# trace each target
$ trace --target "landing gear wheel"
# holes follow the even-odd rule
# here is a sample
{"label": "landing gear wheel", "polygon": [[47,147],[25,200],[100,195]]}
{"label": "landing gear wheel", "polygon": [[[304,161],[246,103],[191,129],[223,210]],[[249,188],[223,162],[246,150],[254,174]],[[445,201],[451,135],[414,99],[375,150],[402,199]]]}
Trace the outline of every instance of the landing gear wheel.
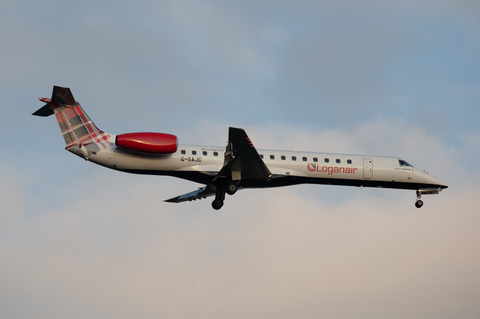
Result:
{"label": "landing gear wheel", "polygon": [[229,184],[226,189],[226,193],[230,195],[234,195],[237,191],[238,189],[237,185],[232,183],[233,184]]}
{"label": "landing gear wheel", "polygon": [[415,205],[417,208],[421,208],[423,205],[423,201],[421,200],[417,200],[415,204]]}
{"label": "landing gear wheel", "polygon": [[216,210],[218,210],[222,208],[224,203],[224,201],[220,199],[215,199],[212,203],[212,207]]}

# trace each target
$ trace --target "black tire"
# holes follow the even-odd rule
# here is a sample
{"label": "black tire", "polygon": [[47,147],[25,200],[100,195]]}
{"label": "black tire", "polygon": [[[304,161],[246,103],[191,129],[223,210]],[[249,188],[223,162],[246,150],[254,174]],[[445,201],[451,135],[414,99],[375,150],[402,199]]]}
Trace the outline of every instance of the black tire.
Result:
{"label": "black tire", "polygon": [[212,203],[212,207],[216,210],[218,210],[222,208],[224,203],[223,200],[219,199],[215,199]]}
{"label": "black tire", "polygon": [[226,189],[226,193],[230,195],[234,195],[237,191],[238,189],[237,185],[232,183],[233,184],[229,184]]}
{"label": "black tire", "polygon": [[417,208],[421,208],[423,205],[423,201],[421,200],[417,200],[419,201],[416,201],[415,205]]}

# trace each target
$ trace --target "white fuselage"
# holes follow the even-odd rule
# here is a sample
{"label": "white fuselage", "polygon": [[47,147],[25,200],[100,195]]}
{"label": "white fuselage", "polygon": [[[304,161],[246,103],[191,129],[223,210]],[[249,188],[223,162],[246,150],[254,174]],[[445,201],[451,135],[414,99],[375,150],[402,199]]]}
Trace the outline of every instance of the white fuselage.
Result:
{"label": "white fuselage", "polygon": [[[360,186],[415,189],[438,187],[442,188],[447,187],[444,183],[424,171],[415,168],[411,166],[400,166],[399,158],[393,157],[307,152],[257,149],[265,164],[273,175],[268,184],[243,181],[241,187],[269,187],[290,185],[304,183],[326,184]],[[171,154],[158,155],[136,152],[117,147],[112,143],[103,143],[98,152],[79,152],[72,148],[67,149],[74,153],[100,165],[121,171],[140,174],[169,175],[205,184],[212,180],[221,169],[224,164],[224,158],[225,148],[205,146],[179,145],[177,151]],[[115,135],[110,138],[114,141]]]}
{"label": "white fuselage", "polygon": [[392,157],[339,154],[256,149],[245,131],[241,128],[229,127],[227,147],[179,145],[176,135],[154,132],[138,132],[115,135],[102,131],[94,124],[74,97],[69,88],[54,86],[51,98],[40,98],[45,105],[32,115],[47,117],[54,114],[62,133],[67,150],[85,159],[109,168],[129,173],[174,176],[206,185],[189,193],[171,198],[165,201],[177,203],[215,196],[212,206],[216,211],[224,205],[225,194],[234,195],[238,189],[247,188],[275,187],[307,183],[367,187],[379,187],[416,190],[417,198],[415,205],[418,209],[424,204],[419,198],[424,194],[436,194],[447,185],[424,171],[419,170],[399,158]]}

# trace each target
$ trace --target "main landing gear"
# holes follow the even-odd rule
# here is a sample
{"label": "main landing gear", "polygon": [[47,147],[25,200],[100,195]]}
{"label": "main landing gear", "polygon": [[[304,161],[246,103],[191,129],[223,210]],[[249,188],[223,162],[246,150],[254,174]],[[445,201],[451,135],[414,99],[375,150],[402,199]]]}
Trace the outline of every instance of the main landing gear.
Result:
{"label": "main landing gear", "polygon": [[218,210],[222,208],[224,204],[225,197],[225,193],[230,194],[228,195],[233,195],[237,192],[238,188],[238,185],[234,183],[229,183],[226,187],[218,186],[216,192],[215,199],[212,203],[212,207],[216,210]]}
{"label": "main landing gear", "polygon": [[216,191],[216,193],[214,201],[213,200],[212,205],[213,209],[218,210],[222,208],[224,204],[225,195],[226,191],[225,187],[218,185]]}
{"label": "main landing gear", "polygon": [[212,203],[212,207],[216,210],[218,210],[222,208],[224,204],[224,200],[220,199],[215,199]]}
{"label": "main landing gear", "polygon": [[231,183],[227,186],[226,191],[226,193],[230,195],[234,195],[237,191],[238,190],[238,186],[236,184],[232,183]]}

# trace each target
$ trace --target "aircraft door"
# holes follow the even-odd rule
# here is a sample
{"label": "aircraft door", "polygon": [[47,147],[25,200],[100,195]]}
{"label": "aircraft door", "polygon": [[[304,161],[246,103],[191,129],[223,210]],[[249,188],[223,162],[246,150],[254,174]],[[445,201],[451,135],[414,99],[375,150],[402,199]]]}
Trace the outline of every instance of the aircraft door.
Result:
{"label": "aircraft door", "polygon": [[373,175],[373,163],[372,159],[368,158],[364,158],[363,161],[364,168],[363,171],[363,175],[364,179],[371,179]]}

